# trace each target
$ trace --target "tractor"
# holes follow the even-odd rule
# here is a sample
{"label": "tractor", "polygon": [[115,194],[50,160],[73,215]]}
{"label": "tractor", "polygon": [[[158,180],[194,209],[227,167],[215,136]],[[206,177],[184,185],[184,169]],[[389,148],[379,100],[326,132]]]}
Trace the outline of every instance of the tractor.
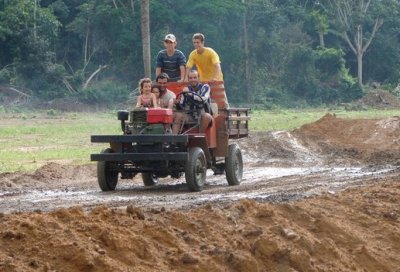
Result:
{"label": "tractor", "polygon": [[[195,118],[193,122],[184,123],[180,134],[172,134],[171,130],[174,114],[174,110],[161,108],[153,108],[135,109],[130,111],[120,110],[117,115],[121,125],[122,135],[91,135],[91,143],[109,143],[109,147],[105,148],[98,154],[91,154],[91,161],[97,161],[97,173],[98,183],[102,191],[110,191],[115,190],[119,179],[131,179],[140,172],[144,186],[152,186],[157,184],[161,177],[181,178],[184,174],[187,185],[190,191],[201,191],[205,185],[207,169],[212,169],[215,174],[225,174],[229,185],[239,185],[243,175],[243,162],[241,150],[237,144],[230,141],[248,136],[248,123],[250,119],[248,108],[226,108],[224,103],[225,91],[223,82],[210,82],[213,119],[209,128],[203,133],[199,133],[199,120]],[[169,82],[166,87],[179,96],[186,83]],[[200,111],[200,106],[196,104],[194,108]]]}

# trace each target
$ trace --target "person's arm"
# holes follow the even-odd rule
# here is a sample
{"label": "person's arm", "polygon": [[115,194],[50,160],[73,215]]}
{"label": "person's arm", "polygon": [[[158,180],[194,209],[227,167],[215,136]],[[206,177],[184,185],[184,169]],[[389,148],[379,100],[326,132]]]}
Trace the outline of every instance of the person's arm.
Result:
{"label": "person's arm", "polygon": [[185,79],[186,69],[186,58],[184,54],[180,51],[178,51],[179,53],[178,61],[179,65],[180,73],[180,80],[182,83]]}
{"label": "person's arm", "polygon": [[193,54],[194,54],[193,52],[195,51],[192,51],[189,56],[188,60],[186,64],[186,71],[184,79],[184,82],[188,82],[188,75],[190,71],[194,65]]}
{"label": "person's arm", "polygon": [[180,68],[180,81],[183,81],[181,82],[185,81],[186,77],[186,70],[185,65],[181,65]]}
{"label": "person's arm", "polygon": [[177,109],[181,109],[180,110],[184,109],[185,103],[185,97],[183,93],[189,92],[188,87],[184,87],[182,90],[182,94],[178,97],[179,99],[179,101],[176,101]]}
{"label": "person's arm", "polygon": [[185,75],[184,82],[188,82],[188,75],[190,71],[192,68],[193,67],[186,67],[186,71]]}
{"label": "person's arm", "polygon": [[219,79],[222,72],[221,68],[219,55],[211,48],[209,48],[209,50],[211,57],[211,61],[214,65],[214,74],[212,80],[215,81]]}
{"label": "person's arm", "polygon": [[218,80],[218,76],[219,76],[221,72],[221,68],[220,63],[216,63],[218,64],[215,64],[215,72],[213,78],[214,80]]}
{"label": "person's arm", "polygon": [[156,67],[156,78],[161,72],[161,67]]}
{"label": "person's arm", "polygon": [[194,100],[201,101],[202,98],[203,102],[209,101],[208,100],[210,96],[210,86],[208,84],[204,84],[201,89],[200,92],[201,99],[199,96],[195,95],[193,96]]}
{"label": "person's arm", "polygon": [[153,102],[153,106],[154,108],[158,108],[159,106],[157,102],[157,98],[156,98],[155,94],[151,93],[152,100]]}
{"label": "person's arm", "polygon": [[169,98],[168,103],[168,107],[169,109],[173,109],[174,104],[176,99],[176,95],[172,92],[170,92],[168,98]]}
{"label": "person's arm", "polygon": [[155,74],[156,72],[156,77],[161,73],[163,65],[162,51],[158,52],[156,59],[156,69]]}
{"label": "person's arm", "polygon": [[172,97],[168,102],[168,109],[173,109],[174,104],[174,100]]}
{"label": "person's arm", "polygon": [[141,106],[141,96],[140,94],[137,98],[137,102],[135,108],[140,108]]}

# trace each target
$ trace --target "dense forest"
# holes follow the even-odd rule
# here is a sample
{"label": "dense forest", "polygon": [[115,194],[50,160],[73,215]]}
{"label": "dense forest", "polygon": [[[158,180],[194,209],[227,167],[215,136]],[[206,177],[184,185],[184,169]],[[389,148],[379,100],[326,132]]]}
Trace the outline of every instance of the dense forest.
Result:
{"label": "dense forest", "polygon": [[362,96],[369,86],[378,84],[382,87],[392,91],[400,82],[400,4],[398,0],[195,0],[176,1],[167,0],[0,0],[0,86],[13,88],[41,100],[72,98],[82,102],[112,105],[126,98],[137,86],[138,80],[144,76],[141,9],[149,4],[151,72],[154,79],[156,53],[163,48],[163,37],[168,33],[174,33],[178,40],[178,48],[188,56],[193,49],[191,39],[193,33],[200,32],[206,35],[206,45],[216,50],[220,56],[225,83],[230,102],[237,105],[250,104],[265,107],[281,106],[294,107],[349,102]]}

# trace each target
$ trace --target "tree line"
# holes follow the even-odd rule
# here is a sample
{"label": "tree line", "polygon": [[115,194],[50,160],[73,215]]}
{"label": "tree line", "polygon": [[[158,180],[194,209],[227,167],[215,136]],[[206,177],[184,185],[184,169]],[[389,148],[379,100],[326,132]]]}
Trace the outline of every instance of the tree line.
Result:
{"label": "tree line", "polygon": [[[174,1],[170,0],[0,0],[0,86],[10,86],[44,100],[59,98],[72,97],[88,103],[115,103],[124,99],[136,87],[138,80],[144,76],[144,64],[150,56],[151,72],[154,78],[156,53],[163,48],[162,39],[167,33],[174,33],[178,40],[178,48],[188,56],[193,48],[191,38],[193,33],[200,32],[206,35],[206,46],[210,46],[219,53],[229,100],[234,104],[259,104],[265,108],[276,105],[293,106],[330,104],[351,101],[360,97],[368,84],[375,82],[389,89],[397,85],[400,77],[400,3],[394,0],[201,0]],[[143,5],[149,2],[150,34],[150,54],[144,54],[142,34]]]}

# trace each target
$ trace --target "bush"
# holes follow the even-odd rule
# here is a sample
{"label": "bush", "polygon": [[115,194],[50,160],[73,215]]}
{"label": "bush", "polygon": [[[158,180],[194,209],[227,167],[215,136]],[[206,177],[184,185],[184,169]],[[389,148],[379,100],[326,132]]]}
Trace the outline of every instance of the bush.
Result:
{"label": "bush", "polygon": [[111,106],[116,104],[125,102],[128,98],[130,91],[127,85],[116,84],[116,82],[107,80],[108,81],[103,81],[93,85],[84,90],[82,90],[72,96],[77,97],[77,100],[83,103],[90,105],[96,105]]}
{"label": "bush", "polygon": [[319,72],[322,81],[328,81],[328,83],[333,80],[337,80],[341,72],[345,65],[345,61],[343,57],[345,53],[341,49],[329,48],[319,48],[315,51],[316,59],[315,64],[316,68]]}

